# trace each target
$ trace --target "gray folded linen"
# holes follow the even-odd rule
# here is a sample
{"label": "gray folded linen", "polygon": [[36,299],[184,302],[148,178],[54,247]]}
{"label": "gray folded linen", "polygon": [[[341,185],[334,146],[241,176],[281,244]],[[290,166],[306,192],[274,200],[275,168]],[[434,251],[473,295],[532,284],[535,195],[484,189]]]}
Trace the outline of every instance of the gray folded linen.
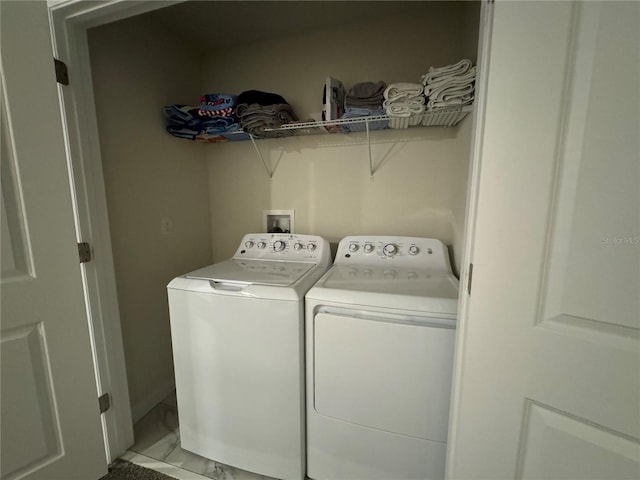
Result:
{"label": "gray folded linen", "polygon": [[360,107],[373,108],[381,106],[384,100],[384,92],[387,86],[387,84],[383,81],[379,81],[377,82],[362,82],[354,84],[348,91],[345,97],[345,107],[362,108]]}
{"label": "gray folded linen", "polygon": [[257,104],[241,104],[236,107],[236,115],[238,116],[240,125],[245,132],[260,138],[267,137],[279,137],[292,135],[292,132],[286,131],[264,131],[267,129],[276,129],[286,124],[293,123],[296,119],[295,115],[290,105],[286,104],[261,105]]}

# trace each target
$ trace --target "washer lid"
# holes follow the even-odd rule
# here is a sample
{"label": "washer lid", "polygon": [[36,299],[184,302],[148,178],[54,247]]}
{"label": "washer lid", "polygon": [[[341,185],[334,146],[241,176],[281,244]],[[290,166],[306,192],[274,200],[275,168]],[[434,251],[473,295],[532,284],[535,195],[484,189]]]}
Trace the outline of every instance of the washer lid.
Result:
{"label": "washer lid", "polygon": [[258,260],[245,260],[231,259],[188,273],[186,278],[223,282],[280,286],[284,287],[294,284],[317,264],[305,263]]}

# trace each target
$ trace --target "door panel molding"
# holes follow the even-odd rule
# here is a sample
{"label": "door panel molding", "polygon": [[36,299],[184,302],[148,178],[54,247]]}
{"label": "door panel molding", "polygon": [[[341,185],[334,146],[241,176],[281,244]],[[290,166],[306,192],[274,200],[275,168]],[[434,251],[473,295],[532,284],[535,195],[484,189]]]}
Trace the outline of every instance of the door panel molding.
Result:
{"label": "door panel molding", "polygon": [[[563,411],[527,398],[523,418],[523,424],[515,479],[564,478],[596,479],[609,478],[607,474],[614,470],[608,463],[612,462],[618,469],[620,464],[626,464],[628,476],[615,477],[634,479],[640,469],[640,440],[633,437]],[[563,464],[566,468],[565,472],[549,471],[547,466]]]}
{"label": "door panel molding", "polygon": [[[51,373],[51,363],[48,351],[44,324],[39,322],[31,325],[4,330],[0,341],[1,347],[2,362],[7,371],[16,372],[21,371],[23,375],[3,375],[2,380],[3,399],[2,404],[3,431],[12,432],[11,441],[4,441],[2,451],[3,478],[8,480],[25,476],[64,456],[64,446],[60,426],[60,418],[55,399],[54,385]],[[27,444],[31,448],[23,448]]]}
{"label": "door panel molding", "polygon": [[22,281],[35,277],[33,256],[25,210],[22,186],[18,164],[15,144],[4,75],[4,70],[0,68],[0,142],[1,146],[0,157],[2,175],[1,179],[2,201],[2,263],[1,282]]}
{"label": "door panel molding", "polygon": [[[593,124],[603,124],[597,107],[603,96],[612,98],[612,92],[598,88],[598,74],[603,75],[598,56],[607,46],[607,38],[599,32],[608,19],[602,17],[606,12],[599,2],[584,3],[573,4],[569,67],[565,83],[565,97],[558,132],[553,198],[549,211],[544,271],[539,297],[539,305],[536,323],[554,328],[565,326],[564,331],[569,332],[575,329],[613,337],[627,337],[635,342],[640,336],[640,317],[637,300],[632,291],[640,289],[638,275],[628,271],[634,259],[640,267],[639,255],[629,248],[611,246],[605,241],[607,229],[621,228],[623,222],[609,219],[602,211],[608,208],[615,213],[624,208],[623,199],[610,195],[602,197],[587,194],[593,184],[593,160],[614,161],[608,158],[595,158],[589,142],[597,129]],[[630,173],[626,157],[620,155],[610,169]],[[606,306],[618,308],[626,303],[626,313],[613,318],[609,316]],[[592,217],[594,221],[590,226],[584,219]],[[609,128],[614,129],[618,126],[613,122]],[[616,75],[607,71],[604,75]]]}

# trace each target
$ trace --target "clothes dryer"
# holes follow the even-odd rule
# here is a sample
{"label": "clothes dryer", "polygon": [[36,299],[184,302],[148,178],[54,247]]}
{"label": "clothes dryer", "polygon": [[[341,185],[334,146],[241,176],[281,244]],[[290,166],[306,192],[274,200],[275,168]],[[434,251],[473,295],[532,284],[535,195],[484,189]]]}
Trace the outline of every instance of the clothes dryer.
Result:
{"label": "clothes dryer", "polygon": [[443,479],[444,475],[459,282],[452,273],[446,247],[440,240],[410,237],[352,236],[343,239],[339,244],[334,265],[306,295],[307,443],[307,475],[313,479],[394,479]]}
{"label": "clothes dryer", "polygon": [[305,475],[304,374],[304,294],[330,266],[330,250],[327,240],[311,235],[258,233],[245,235],[233,258],[178,277],[168,284],[168,291],[180,431],[182,447],[201,456],[246,470],[282,479],[303,479]]}

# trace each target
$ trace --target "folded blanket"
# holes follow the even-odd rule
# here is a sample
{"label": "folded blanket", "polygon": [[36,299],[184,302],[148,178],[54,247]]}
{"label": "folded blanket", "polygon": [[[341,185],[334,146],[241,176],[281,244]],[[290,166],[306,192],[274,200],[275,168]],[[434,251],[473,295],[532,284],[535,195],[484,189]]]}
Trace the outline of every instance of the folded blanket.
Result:
{"label": "folded blanket", "polygon": [[238,95],[237,100],[237,105],[244,104],[272,105],[275,104],[287,104],[286,100],[281,96],[277,94],[255,90],[250,90],[242,92]]}
{"label": "folded blanket", "polygon": [[265,131],[268,129],[277,129],[285,123],[291,123],[291,121],[284,121],[286,122],[276,121],[273,117],[267,116],[263,117],[259,117],[251,118],[242,124],[242,129],[247,133],[252,135],[257,138],[285,137],[293,135],[296,132],[287,130],[283,130]]}
{"label": "folded blanket", "polygon": [[295,115],[291,107],[288,103],[283,103],[266,105],[242,103],[235,109],[241,126],[244,131],[258,137],[266,137],[287,136],[293,134],[293,132],[284,131],[278,132],[266,132],[266,128],[278,128],[285,124],[291,123],[296,120]]}
{"label": "folded blanket", "polygon": [[386,88],[386,83],[382,81],[377,82],[362,82],[354,84],[347,92],[345,99],[345,110],[349,107],[359,107],[375,109],[381,106],[384,99],[384,92]]}
{"label": "folded blanket", "polygon": [[216,136],[222,133],[237,131],[240,127],[238,120],[235,116],[201,116],[199,108],[187,105],[176,104],[163,107],[163,113],[167,120],[167,124],[166,128],[167,132],[176,137],[194,140],[201,140],[205,137],[210,136]]}
{"label": "folded blanket", "polygon": [[[345,109],[345,112],[341,119],[357,118],[372,116],[381,116],[385,115],[385,109],[381,106],[372,109],[364,107],[349,107]],[[347,132],[361,132],[366,130],[366,125],[363,121],[362,123],[349,123],[341,125],[343,130]],[[388,124],[388,120],[378,120],[369,122],[369,130],[378,130],[387,128]]]}
{"label": "folded blanket", "polygon": [[440,80],[445,77],[465,74],[472,66],[472,62],[467,59],[461,59],[458,63],[444,66],[442,67],[430,67],[428,72],[424,75],[422,75],[422,83],[425,84],[438,82]]}
{"label": "folded blanket", "polygon": [[198,108],[193,106],[178,104],[168,105],[163,107],[163,113],[171,125],[180,126],[198,125],[200,121],[198,114]]}
{"label": "folded blanket", "polygon": [[229,107],[221,109],[215,107],[211,108],[206,105],[201,105],[198,111],[198,115],[203,116],[209,116],[224,117],[233,116],[236,110],[232,107]]}
{"label": "folded blanket", "polygon": [[395,83],[389,85],[385,90],[383,94],[385,99],[388,101],[403,100],[407,98],[419,97],[422,96],[424,88],[422,84],[412,83]]}
{"label": "folded blanket", "polygon": [[188,139],[193,140],[197,137],[200,132],[199,130],[190,129],[185,127],[175,127],[170,125],[166,127],[167,132],[176,137]]}
{"label": "folded blanket", "polygon": [[218,127],[225,128],[229,126],[238,122],[237,118],[233,117],[224,117],[215,116],[211,117],[202,117],[200,123],[201,128]]}
{"label": "folded blanket", "polygon": [[201,108],[209,110],[222,110],[228,108],[233,108],[237,103],[237,96],[232,94],[218,93],[214,93],[210,94],[205,94],[200,97]]}
{"label": "folded blanket", "polygon": [[236,109],[236,115],[241,119],[250,115],[256,114],[267,115],[278,115],[280,112],[287,111],[292,118],[294,116],[292,108],[288,103],[284,103],[265,105],[261,105],[256,103],[252,104],[246,104],[242,103]]}
{"label": "folded blanket", "polygon": [[237,132],[240,128],[240,123],[233,123],[230,125],[223,126],[221,125],[213,125],[203,128],[200,132],[208,135],[220,135],[224,133],[230,133]]}

